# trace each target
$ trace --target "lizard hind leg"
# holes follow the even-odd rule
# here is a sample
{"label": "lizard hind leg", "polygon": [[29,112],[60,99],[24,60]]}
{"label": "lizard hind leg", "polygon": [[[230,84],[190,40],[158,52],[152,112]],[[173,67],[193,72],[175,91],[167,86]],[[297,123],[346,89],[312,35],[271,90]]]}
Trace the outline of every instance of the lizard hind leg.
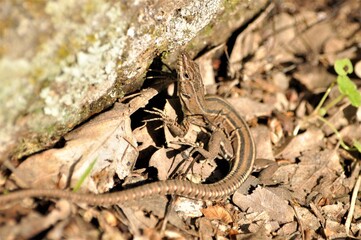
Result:
{"label": "lizard hind leg", "polygon": [[203,148],[198,146],[193,149],[192,153],[198,152],[200,154],[205,158],[210,160],[214,160],[216,158],[224,158],[228,160],[233,158],[234,154],[233,148],[231,142],[223,131],[219,129],[218,129],[214,131],[213,131],[208,142],[208,145],[207,150]]}

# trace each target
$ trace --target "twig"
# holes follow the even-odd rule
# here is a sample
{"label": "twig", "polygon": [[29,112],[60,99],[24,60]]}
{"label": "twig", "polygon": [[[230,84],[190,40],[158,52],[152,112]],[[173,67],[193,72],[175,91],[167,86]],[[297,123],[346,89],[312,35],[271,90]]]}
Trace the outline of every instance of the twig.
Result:
{"label": "twig", "polygon": [[354,188],[353,191],[350,206],[346,221],[345,226],[345,228],[347,236],[350,236],[349,232],[351,223],[353,216],[355,205],[357,197],[358,192],[360,188],[361,182],[361,176],[359,175]]}

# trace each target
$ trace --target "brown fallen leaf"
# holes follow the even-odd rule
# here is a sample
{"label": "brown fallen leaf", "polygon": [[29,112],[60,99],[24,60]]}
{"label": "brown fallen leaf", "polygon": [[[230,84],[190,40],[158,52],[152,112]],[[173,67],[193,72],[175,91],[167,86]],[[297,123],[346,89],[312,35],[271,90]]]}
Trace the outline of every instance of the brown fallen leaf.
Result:
{"label": "brown fallen leaf", "polygon": [[277,195],[271,191],[267,188],[257,187],[254,192],[250,195],[244,195],[237,192],[234,194],[233,199],[234,203],[244,211],[249,211],[261,213],[267,213],[269,220],[273,220],[277,221],[281,224],[291,222],[294,217],[294,213],[292,209],[288,204],[286,200],[280,196]]}
{"label": "brown fallen leaf", "polygon": [[208,239],[212,239],[213,234],[213,227],[209,219],[205,218],[202,218],[198,219],[199,231],[199,235],[200,239],[204,240]]}
{"label": "brown fallen leaf", "polygon": [[271,137],[271,134],[268,128],[264,126],[260,125],[259,126],[253,127],[251,130],[254,140],[257,144],[257,153],[256,158],[259,159],[264,159],[273,160],[274,162],[275,156],[274,158],[271,140],[270,135]]}
{"label": "brown fallen leaf", "polygon": [[240,97],[238,98],[230,98],[226,99],[235,109],[246,121],[250,120],[256,117],[265,116],[270,116],[272,111],[274,107],[272,105],[268,104],[260,103],[249,98]]}
{"label": "brown fallen leaf", "polygon": [[316,94],[324,92],[330,85],[335,79],[335,76],[329,73],[325,67],[318,65],[319,66],[305,65],[301,65],[298,71],[293,74],[294,78],[298,80],[307,87],[308,90]]}
{"label": "brown fallen leaf", "polygon": [[130,172],[133,165],[137,158],[138,154],[136,147],[137,145],[132,133],[130,126],[130,120],[129,116],[125,115],[125,105],[119,104],[117,107],[96,117],[87,123],[68,134],[64,137],[66,142],[64,147],[51,149],[32,156],[25,160],[16,170],[14,177],[21,176],[22,180],[28,182],[32,188],[54,188],[59,186],[64,189],[69,183],[73,187],[81,177],[91,163],[95,160],[95,164],[90,174],[86,179],[82,186],[83,189],[87,189],[95,193],[101,193],[106,192],[113,187],[114,183],[113,178],[116,173],[120,179],[124,179]]}
{"label": "brown fallen leaf", "polygon": [[64,220],[69,218],[71,214],[71,206],[67,200],[61,200],[56,203],[56,208],[52,209],[48,214],[44,215],[34,211],[25,216],[21,221],[17,223],[13,222],[8,222],[7,224],[0,227],[0,235],[2,239],[29,239],[35,237],[39,234],[60,221]]}
{"label": "brown fallen leaf", "polygon": [[[71,132],[64,136],[65,142],[62,147],[50,149],[40,153],[31,156],[21,163],[17,169],[13,172],[12,178],[16,180],[20,179],[17,184],[24,187],[39,188],[60,188],[73,187],[84,174],[88,167],[94,162],[95,163],[90,173],[81,186],[82,190],[88,190],[95,193],[101,193],[109,191],[114,185],[114,176],[117,175],[119,179],[123,179],[128,176],[132,169],[138,156],[137,142],[132,132],[130,117],[136,110],[146,105],[150,99],[160,91],[161,87],[156,87],[143,90],[126,104],[118,103],[110,110],[100,114]],[[24,181],[27,186],[23,186]]]}
{"label": "brown fallen leaf", "polygon": [[333,198],[335,194],[339,195],[344,193],[345,176],[341,175],[343,171],[337,151],[325,150],[320,152],[316,151],[310,151],[303,153],[303,156],[298,158],[300,162],[296,164],[291,164],[280,166],[273,176],[274,182],[282,183],[289,187],[292,192],[292,197],[302,204],[310,200],[305,199],[308,195],[313,196],[317,194],[321,194],[325,197],[329,197]]}
{"label": "brown fallen leaf", "polygon": [[211,220],[219,220],[223,222],[228,224],[233,222],[232,216],[230,214],[227,210],[222,207],[218,205],[214,205],[216,206],[211,206],[201,210],[205,217]]}
{"label": "brown fallen leaf", "polygon": [[280,158],[284,158],[288,159],[293,160],[301,155],[302,152],[310,150],[315,150],[319,149],[322,144],[322,143],[324,136],[323,132],[319,129],[313,128],[309,128],[307,131],[294,137],[281,149],[280,149],[276,155],[276,157]]}
{"label": "brown fallen leaf", "polygon": [[316,216],[308,209],[304,207],[298,206],[294,206],[294,209],[297,215],[298,221],[303,225],[304,229],[310,229],[314,231],[315,231],[320,227],[320,223]]}

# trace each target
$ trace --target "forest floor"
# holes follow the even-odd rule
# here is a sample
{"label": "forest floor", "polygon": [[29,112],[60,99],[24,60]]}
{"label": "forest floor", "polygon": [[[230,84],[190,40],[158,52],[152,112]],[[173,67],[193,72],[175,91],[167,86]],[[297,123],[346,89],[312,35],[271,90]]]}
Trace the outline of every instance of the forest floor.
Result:
{"label": "forest floor", "polygon": [[[361,109],[357,103],[361,99],[351,91],[361,91],[361,1],[302,1],[284,1],[270,6],[224,46],[209,51],[199,56],[196,60],[200,67],[207,93],[223,96],[248,123],[256,143],[257,158],[252,174],[238,191],[227,199],[217,202],[198,201],[179,197],[162,196],[138,200],[134,203],[121,203],[117,206],[95,206],[63,200],[38,198],[14,202],[0,208],[0,233],[1,239],[42,239],[76,238],[83,239],[258,239],[326,239],[361,238],[361,208],[359,196],[361,147],[357,148],[361,141]],[[77,161],[77,166],[72,170],[78,178],[88,165],[93,166],[91,179],[84,180],[81,187],[99,193],[121,188],[120,183],[159,179],[166,180],[192,149],[190,144],[178,144],[182,140],[175,139],[155,121],[150,120],[153,116],[141,108],[149,102],[147,109],[160,108],[170,116],[180,109],[176,99],[164,101],[166,93],[158,94],[150,88],[117,104],[107,112],[102,113],[64,137],[64,142],[51,149],[33,155],[24,160],[4,186],[3,191],[16,189],[20,181],[32,183],[32,187],[65,188],[69,186],[68,171],[64,167],[70,159]],[[191,171],[181,174],[194,181],[210,181],[218,176],[216,172],[226,164],[215,161],[194,161]],[[351,80],[344,89],[338,80],[343,69],[347,74],[342,77]],[[130,170],[120,169],[126,165],[137,166],[130,177]],[[339,60],[341,70],[335,71],[334,64]],[[349,73],[351,63],[354,71]],[[69,185],[74,188],[76,182]]]}

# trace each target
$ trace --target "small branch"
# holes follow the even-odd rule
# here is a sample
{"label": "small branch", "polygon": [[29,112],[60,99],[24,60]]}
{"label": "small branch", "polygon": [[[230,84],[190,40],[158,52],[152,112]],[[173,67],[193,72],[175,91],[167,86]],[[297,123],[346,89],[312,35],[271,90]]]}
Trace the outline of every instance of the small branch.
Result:
{"label": "small branch", "polygon": [[347,236],[350,236],[349,233],[351,223],[353,216],[355,206],[358,193],[360,188],[361,182],[361,176],[359,175],[354,188],[353,191],[350,206],[346,221],[345,226],[345,228]]}

